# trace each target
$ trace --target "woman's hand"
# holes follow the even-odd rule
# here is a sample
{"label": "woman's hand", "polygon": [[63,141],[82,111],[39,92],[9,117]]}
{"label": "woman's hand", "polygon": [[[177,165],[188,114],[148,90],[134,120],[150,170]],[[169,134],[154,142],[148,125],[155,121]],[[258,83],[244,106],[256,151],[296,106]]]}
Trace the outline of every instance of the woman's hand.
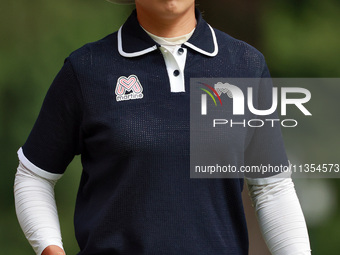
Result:
{"label": "woman's hand", "polygon": [[49,245],[51,246],[46,247],[42,253],[41,255],[66,255],[63,249],[58,246],[54,245]]}

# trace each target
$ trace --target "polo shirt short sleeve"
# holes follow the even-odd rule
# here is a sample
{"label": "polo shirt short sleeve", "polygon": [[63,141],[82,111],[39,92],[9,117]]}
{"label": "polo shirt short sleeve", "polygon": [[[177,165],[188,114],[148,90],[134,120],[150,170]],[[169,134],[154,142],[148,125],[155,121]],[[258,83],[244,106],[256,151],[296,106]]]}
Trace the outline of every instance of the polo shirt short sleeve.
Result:
{"label": "polo shirt short sleeve", "polygon": [[64,65],[61,70],[57,75],[49,89],[43,103],[41,110],[34,126],[26,142],[22,148],[22,153],[18,155],[22,162],[29,160],[34,166],[50,173],[58,174],[62,174],[75,155],[79,154],[81,150],[80,133],[80,128],[82,116],[82,97],[78,82],[70,61],[66,60]]}
{"label": "polo shirt short sleeve", "polygon": [[[246,178],[259,178],[259,183],[264,181],[261,179],[283,173],[289,169],[289,162],[287,158],[282,137],[280,121],[276,110],[273,114],[261,116],[257,115],[253,117],[256,120],[261,120],[264,125],[259,127],[255,127],[252,137],[245,151],[244,165],[251,167],[257,166],[261,170],[265,169],[265,172],[255,173],[245,173]],[[273,103],[273,84],[267,66],[264,61],[263,66],[263,71],[261,77],[260,83],[258,87],[258,91],[255,95],[254,104],[258,110],[265,110],[270,109]],[[281,177],[286,177],[290,175],[283,175]],[[254,124],[258,126],[258,123]]]}

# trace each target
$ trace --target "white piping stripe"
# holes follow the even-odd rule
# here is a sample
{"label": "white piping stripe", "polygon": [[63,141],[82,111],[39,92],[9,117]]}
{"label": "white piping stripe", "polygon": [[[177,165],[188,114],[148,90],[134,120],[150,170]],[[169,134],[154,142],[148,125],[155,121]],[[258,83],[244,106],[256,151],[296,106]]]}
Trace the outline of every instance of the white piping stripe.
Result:
{"label": "white piping stripe", "polygon": [[121,26],[118,32],[118,50],[121,55],[125,57],[137,57],[148,53],[153,51],[157,49],[157,46],[155,45],[151,47],[138,52],[130,53],[124,52],[123,48],[122,47],[122,36],[121,32],[122,28]]}
{"label": "white piping stripe", "polygon": [[203,50],[188,42],[186,42],[183,44],[189,47],[202,54],[212,57],[216,56],[218,53],[218,46],[216,36],[214,31],[210,25],[208,25],[211,31],[213,39],[214,45],[214,51],[211,53],[208,52]]}
{"label": "white piping stripe", "polygon": [[19,159],[24,166],[31,171],[41,177],[50,180],[55,180],[55,181],[61,178],[63,174],[56,174],[48,172],[38,167],[28,160],[24,154],[22,148],[20,148],[17,153]]}

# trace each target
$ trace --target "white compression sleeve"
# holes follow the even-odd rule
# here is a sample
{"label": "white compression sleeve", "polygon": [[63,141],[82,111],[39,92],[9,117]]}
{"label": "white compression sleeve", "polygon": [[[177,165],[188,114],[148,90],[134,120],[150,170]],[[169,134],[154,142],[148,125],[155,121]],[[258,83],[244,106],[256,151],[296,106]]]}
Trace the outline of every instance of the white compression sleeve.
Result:
{"label": "white compression sleeve", "polygon": [[14,190],[15,204],[18,220],[25,235],[37,255],[40,255],[45,248],[50,245],[55,245],[63,248],[58,215],[54,194],[54,186],[57,180],[46,179],[39,176],[31,171],[22,164],[22,162],[19,162],[15,179]]}
{"label": "white compression sleeve", "polygon": [[270,251],[274,255],[310,255],[311,253],[308,233],[303,213],[291,178],[284,178],[271,183],[259,185],[257,185],[246,179],[250,196],[256,211],[257,216],[264,239]]}

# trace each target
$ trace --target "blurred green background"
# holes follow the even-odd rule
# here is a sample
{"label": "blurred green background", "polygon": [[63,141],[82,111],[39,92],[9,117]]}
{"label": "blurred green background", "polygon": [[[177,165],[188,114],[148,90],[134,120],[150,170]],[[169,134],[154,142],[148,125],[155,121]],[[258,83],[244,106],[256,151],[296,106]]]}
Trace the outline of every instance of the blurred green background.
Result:
{"label": "blurred green background", "polygon": [[[118,29],[132,10],[133,6],[113,5],[103,0],[47,1],[39,0],[31,1],[18,0],[14,1],[1,1],[0,6],[0,138],[0,167],[1,171],[0,198],[0,234],[1,254],[19,255],[34,254],[21,231],[16,219],[12,192],[15,171],[18,163],[16,153],[27,137],[37,116],[47,89],[66,58],[70,53],[88,42],[97,40]],[[243,0],[235,1],[215,0],[203,1],[196,2],[205,18],[211,25],[251,44],[264,53],[273,77],[340,77],[340,2],[336,0],[275,0]],[[296,130],[283,130],[287,151],[293,163],[303,162],[310,163],[316,158],[326,163],[340,163],[340,145],[338,133],[340,129],[339,104],[340,86],[330,88],[321,88],[313,107],[324,118],[322,122],[316,118],[309,119],[306,125]],[[340,246],[340,209],[339,205],[340,187],[338,179],[298,179],[296,186],[307,221],[314,255],[331,255],[339,254]],[[56,185],[56,194],[65,248],[68,254],[76,254],[78,250],[73,231],[73,210],[81,169],[78,157],[71,164],[65,175]]]}

